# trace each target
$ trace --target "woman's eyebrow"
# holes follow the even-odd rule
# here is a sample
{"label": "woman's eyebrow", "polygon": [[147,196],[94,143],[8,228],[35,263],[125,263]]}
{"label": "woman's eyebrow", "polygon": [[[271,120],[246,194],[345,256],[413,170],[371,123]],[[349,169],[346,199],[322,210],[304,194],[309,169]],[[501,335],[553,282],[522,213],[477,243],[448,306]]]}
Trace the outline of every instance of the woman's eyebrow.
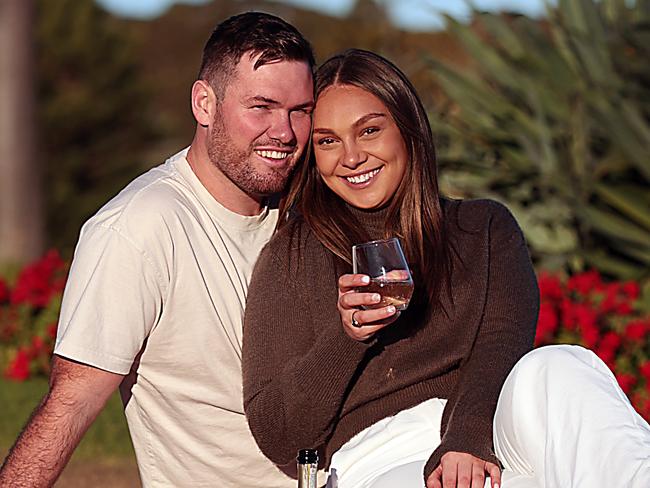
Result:
{"label": "woman's eyebrow", "polygon": [[[370,113],[361,117],[351,125],[355,128],[375,118],[381,118],[386,117],[386,113]],[[313,134],[330,134],[335,132],[331,129],[318,127],[313,129]]]}
{"label": "woman's eyebrow", "polygon": [[386,117],[386,113],[370,113],[361,117],[356,121],[352,125],[356,127],[362,125],[372,119],[377,118]]}

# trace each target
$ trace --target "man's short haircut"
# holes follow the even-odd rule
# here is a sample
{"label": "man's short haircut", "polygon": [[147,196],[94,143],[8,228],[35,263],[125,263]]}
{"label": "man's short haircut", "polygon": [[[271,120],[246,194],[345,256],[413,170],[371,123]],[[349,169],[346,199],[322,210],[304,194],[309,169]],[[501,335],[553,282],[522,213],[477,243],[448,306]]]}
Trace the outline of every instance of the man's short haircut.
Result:
{"label": "man's short haircut", "polygon": [[248,52],[251,57],[259,56],[254,65],[254,70],[267,63],[279,61],[304,61],[313,69],[315,62],[312,47],[296,28],[278,17],[260,12],[248,12],[230,17],[215,28],[204,48],[199,78],[210,83],[218,99],[221,100],[230,77],[234,72],[236,65],[244,54]]}

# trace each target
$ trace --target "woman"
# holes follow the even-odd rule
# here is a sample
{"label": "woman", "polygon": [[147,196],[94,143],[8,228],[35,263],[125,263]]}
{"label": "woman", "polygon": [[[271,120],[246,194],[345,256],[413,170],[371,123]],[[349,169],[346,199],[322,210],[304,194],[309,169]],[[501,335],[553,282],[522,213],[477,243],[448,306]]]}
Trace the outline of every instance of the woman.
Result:
{"label": "woman", "polygon": [[[561,421],[552,429],[541,415],[534,427],[520,432],[520,414],[528,404],[541,408],[526,389],[533,385],[545,388],[543,405],[555,413],[565,406],[546,399],[567,397],[550,390],[565,390],[564,378],[583,386],[585,377],[605,379],[594,401],[611,407],[623,417],[633,440],[610,437],[625,452],[620,462],[634,470],[623,484],[602,486],[644,486],[650,462],[637,451],[650,448],[650,429],[620,397],[610,373],[590,364],[594,359],[583,349],[558,348],[528,354],[507,377],[519,359],[532,348],[538,307],[536,281],[522,234],[513,218],[503,205],[487,200],[460,202],[439,198],[433,142],[425,112],[411,84],[391,62],[366,51],[350,50],[327,61],[317,72],[312,146],[314,159],[299,169],[290,186],[280,229],[259,258],[249,290],[244,333],[244,403],[251,430],[263,452],[277,464],[288,464],[300,448],[319,448],[329,472],[329,486],[349,487],[420,486],[435,488],[498,486],[502,478],[500,463],[504,464],[504,486],[573,486],[571,479],[588,480],[597,449],[576,449],[576,438],[549,453],[538,437],[566,431]],[[349,274],[351,245],[392,235],[401,238],[417,289],[408,309],[400,315],[392,306],[366,310],[381,297],[362,291],[369,277]],[[562,382],[546,364],[550,356],[560,369],[584,370],[584,376],[561,375]],[[559,469],[570,461],[578,464],[578,473]],[[571,422],[590,422],[589,411],[581,418]],[[498,400],[502,388],[510,393]]]}

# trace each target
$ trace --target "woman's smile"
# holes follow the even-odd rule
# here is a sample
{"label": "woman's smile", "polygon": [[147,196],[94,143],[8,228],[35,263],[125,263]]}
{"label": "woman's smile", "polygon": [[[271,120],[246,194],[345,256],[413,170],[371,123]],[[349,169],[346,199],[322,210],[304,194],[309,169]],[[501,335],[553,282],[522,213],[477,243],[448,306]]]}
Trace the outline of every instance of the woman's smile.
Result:
{"label": "woman's smile", "polygon": [[375,180],[375,177],[380,173],[383,168],[383,166],[376,168],[367,170],[350,175],[345,176],[341,176],[350,186],[352,188],[359,189],[366,188],[372,184]]}

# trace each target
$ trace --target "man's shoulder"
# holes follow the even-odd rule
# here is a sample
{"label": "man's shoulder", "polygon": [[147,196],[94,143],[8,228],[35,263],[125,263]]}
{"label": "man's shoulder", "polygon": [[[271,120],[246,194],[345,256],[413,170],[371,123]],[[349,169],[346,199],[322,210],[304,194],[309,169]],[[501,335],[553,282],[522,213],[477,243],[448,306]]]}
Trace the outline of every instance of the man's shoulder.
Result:
{"label": "man's shoulder", "polygon": [[183,195],[186,190],[172,158],[164,163],[151,169],[133,180],[94,214],[84,225],[84,229],[88,230],[97,227],[109,228],[125,231],[129,229],[136,229],[143,231],[148,227],[158,225],[171,215],[175,214],[185,199]]}

